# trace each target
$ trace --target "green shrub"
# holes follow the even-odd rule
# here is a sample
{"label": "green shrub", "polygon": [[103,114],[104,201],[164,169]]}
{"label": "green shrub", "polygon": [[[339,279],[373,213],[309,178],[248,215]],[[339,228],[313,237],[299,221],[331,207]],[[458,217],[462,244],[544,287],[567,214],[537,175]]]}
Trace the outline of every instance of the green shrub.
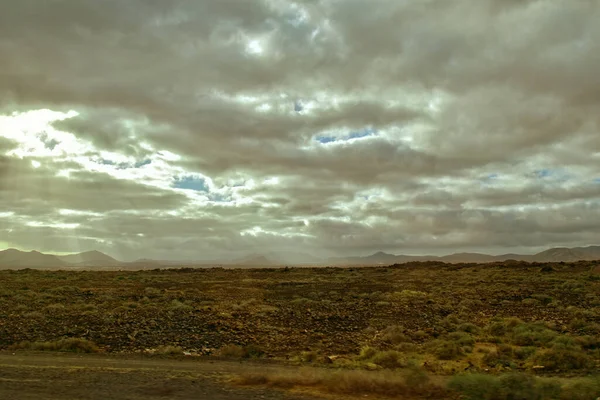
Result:
{"label": "green shrub", "polygon": [[360,353],[357,359],[362,361],[371,359],[372,357],[376,355],[378,351],[375,348],[368,346],[362,348]]}
{"label": "green shrub", "polygon": [[82,291],[78,288],[73,286],[63,286],[59,287],[52,288],[48,291],[51,293],[64,295],[68,295],[77,294],[81,292]]}
{"label": "green shrub", "polygon": [[453,314],[447,316],[438,323],[438,325],[442,327],[448,331],[455,331],[459,325],[460,325],[464,322],[457,316]]}
{"label": "green shrub", "polygon": [[432,342],[432,352],[438,359],[443,360],[450,360],[455,359],[464,354],[459,344],[455,342],[444,340],[437,340]]}
{"label": "green shrub", "polygon": [[515,317],[510,317],[512,318],[505,319],[501,321],[494,322],[487,327],[487,331],[493,336],[503,336],[513,331],[517,327],[523,325],[524,323],[523,321]]}
{"label": "green shrub", "polygon": [[600,349],[600,336],[582,336],[580,337],[576,337],[575,340],[578,345],[582,348],[586,350],[589,350]]}
{"label": "green shrub", "polygon": [[176,299],[172,300],[169,307],[171,310],[182,311],[190,311],[194,308],[193,307]]}
{"label": "green shrub", "polygon": [[578,331],[584,334],[596,335],[600,334],[600,324],[594,323],[589,323],[585,320],[581,319],[574,319],[569,323],[569,328],[573,330]]}
{"label": "green shrub", "polygon": [[499,382],[497,378],[489,375],[479,374],[465,374],[461,375],[456,375],[451,378],[448,384],[449,388],[460,393],[468,400],[497,400],[494,396],[499,391]]}
{"label": "green shrub", "polygon": [[563,386],[560,400],[585,400],[596,399],[600,394],[600,377],[597,376],[592,378],[584,378],[571,380]]}
{"label": "green shrub", "polygon": [[546,305],[550,304],[553,300],[553,298],[545,294],[535,294],[531,295],[531,298],[538,300],[541,304]]}
{"label": "green shrub", "polygon": [[28,319],[41,319],[45,318],[45,315],[38,311],[31,311],[33,312],[28,312],[23,314],[24,317]]}
{"label": "green shrub", "polygon": [[460,324],[457,328],[458,331],[473,334],[478,334],[480,330],[479,327],[474,324],[470,323],[462,323],[464,324]]}
{"label": "green shrub", "polygon": [[512,347],[508,345],[498,345],[496,350],[485,354],[482,360],[485,365],[492,367],[502,366],[507,367],[514,367],[513,356],[514,358],[514,351]]}
{"label": "green shrub", "polygon": [[518,347],[514,349],[514,355],[516,359],[521,360],[525,360],[527,359],[536,353],[537,349],[536,347],[530,346],[527,346],[523,347]]}
{"label": "green shrub", "polygon": [[498,377],[480,374],[466,374],[456,375],[452,377],[448,385],[449,388],[460,393],[468,400],[542,400],[559,399],[561,389],[559,384],[552,381],[543,381],[524,374],[514,373],[503,375]]}
{"label": "green shrub", "polygon": [[149,298],[155,298],[161,296],[162,294],[161,290],[153,287],[146,287],[144,291],[145,295]]}
{"label": "green shrub", "polygon": [[540,352],[533,358],[536,363],[545,367],[545,370],[553,371],[560,370],[574,370],[585,369],[593,367],[593,359],[583,351],[560,346],[554,346],[552,349],[544,350]]}
{"label": "green shrub", "polygon": [[472,346],[475,344],[475,340],[472,336],[467,333],[463,332],[453,332],[447,335],[448,340],[450,340],[456,343],[461,346]]}
{"label": "green shrub", "polygon": [[392,350],[384,351],[378,352],[371,358],[371,362],[384,368],[391,369],[406,367],[407,364],[403,358],[402,353]]}
{"label": "green shrub", "polygon": [[542,303],[538,300],[533,298],[525,298],[527,299],[523,299],[522,302],[523,305],[534,306],[540,305]]}
{"label": "green shrub", "polygon": [[574,349],[579,349],[580,347],[579,345],[574,337],[563,335],[561,335],[556,337],[556,338],[552,340],[551,345],[554,347],[558,347]]}
{"label": "green shrub", "polygon": [[544,324],[538,323],[527,323],[515,327],[512,331],[511,339],[515,345],[524,346],[539,346],[547,344],[553,340],[557,335],[557,333],[547,328]]}
{"label": "green shrub", "polygon": [[426,332],[422,330],[418,330],[411,333],[410,336],[413,340],[417,341],[421,341],[426,340],[429,336],[430,335]]}

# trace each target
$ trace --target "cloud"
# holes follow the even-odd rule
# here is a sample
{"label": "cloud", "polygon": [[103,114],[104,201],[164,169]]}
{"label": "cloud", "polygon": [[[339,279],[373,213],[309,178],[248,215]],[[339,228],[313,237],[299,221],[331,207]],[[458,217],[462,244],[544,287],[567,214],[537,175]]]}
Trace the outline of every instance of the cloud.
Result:
{"label": "cloud", "polygon": [[13,213],[2,217],[3,234],[13,246],[66,252],[89,246],[127,257],[208,258],[275,250],[304,251],[314,254],[340,254],[385,251],[437,253],[466,250],[489,251],[532,251],[549,246],[594,243],[597,233],[600,156],[598,104],[600,59],[599,9],[591,2],[561,3],[495,0],[449,2],[380,0],[374,3],[355,0],[172,1],[62,0],[43,2],[24,0],[0,5],[0,209]]}

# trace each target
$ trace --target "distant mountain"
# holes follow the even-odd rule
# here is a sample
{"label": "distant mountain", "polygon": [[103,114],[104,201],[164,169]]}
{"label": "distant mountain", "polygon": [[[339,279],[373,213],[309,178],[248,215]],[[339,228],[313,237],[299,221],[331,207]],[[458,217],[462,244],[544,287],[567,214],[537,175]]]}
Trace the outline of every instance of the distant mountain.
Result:
{"label": "distant mountain", "polygon": [[457,253],[444,256],[432,256],[396,255],[379,251],[367,256],[341,257],[321,259],[306,253],[274,252],[263,254],[252,254],[245,257],[229,261],[178,261],[143,259],[132,262],[121,262],[99,251],[92,251],[62,256],[41,253],[36,251],[25,252],[14,249],[0,250],[0,268],[28,268],[97,267],[119,267],[130,268],[188,266],[201,266],[222,265],[252,267],[296,265],[367,266],[400,264],[410,262],[435,261],[449,263],[480,263],[499,262],[511,260],[533,262],[571,262],[581,260],[600,260],[600,246],[569,248],[552,248],[533,255],[511,254],[505,254],[496,256],[479,253]]}
{"label": "distant mountain", "polygon": [[439,257],[437,260],[449,263],[482,263],[498,261],[497,257],[490,255],[478,253],[456,253],[450,255]]}
{"label": "distant mountain", "polygon": [[263,255],[257,254],[253,254],[251,255],[237,259],[225,264],[233,265],[248,266],[258,266],[256,267],[265,266],[273,266],[278,264],[276,260],[270,259]]}
{"label": "distant mountain", "polygon": [[26,252],[14,249],[8,249],[0,252],[0,267],[6,267],[10,268],[15,267],[52,267],[52,268],[65,266],[68,264],[61,260],[56,256],[42,253],[35,251]]}
{"label": "distant mountain", "polygon": [[59,259],[69,264],[80,266],[112,266],[121,264],[121,262],[101,252],[93,250],[95,251],[90,251],[62,256],[58,256]]}
{"label": "distant mountain", "polygon": [[600,259],[600,246],[591,246],[587,247],[565,248],[553,248],[534,255],[535,261],[542,262],[558,262],[562,261],[567,262],[582,260],[589,260]]}
{"label": "distant mountain", "polygon": [[580,251],[581,251],[589,257],[593,259],[600,259],[600,246],[588,246],[586,247],[579,247],[574,249]]}
{"label": "distant mountain", "polygon": [[383,252],[380,251],[364,258],[366,261],[375,263],[380,264],[387,264],[391,262],[393,263],[399,256]]}
{"label": "distant mountain", "polygon": [[271,261],[279,265],[301,265],[322,264],[324,259],[317,257],[310,254],[299,252],[277,251],[275,252],[270,252],[265,254],[266,259]]}
{"label": "distant mountain", "polygon": [[329,258],[327,261],[328,264],[333,265],[389,265],[398,263],[398,264],[407,262],[418,261],[427,261],[438,260],[440,257],[430,256],[395,255],[382,252],[378,252],[368,256],[340,257]]}
{"label": "distant mountain", "polygon": [[383,265],[400,264],[408,262],[429,261],[438,261],[448,263],[481,263],[500,262],[510,260],[533,262],[570,262],[582,260],[600,260],[600,246],[587,246],[589,247],[565,248],[552,248],[542,252],[533,255],[513,254],[507,254],[494,256],[480,253],[457,253],[444,256],[438,256],[426,255],[422,256],[400,255],[396,255],[380,252],[368,256],[356,257],[339,257],[327,259],[326,263],[330,265]]}

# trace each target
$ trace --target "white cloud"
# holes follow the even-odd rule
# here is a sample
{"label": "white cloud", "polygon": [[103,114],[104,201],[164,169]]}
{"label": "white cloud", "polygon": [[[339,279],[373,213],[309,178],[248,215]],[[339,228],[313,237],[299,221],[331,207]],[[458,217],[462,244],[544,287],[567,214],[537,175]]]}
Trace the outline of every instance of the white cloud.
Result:
{"label": "white cloud", "polygon": [[437,252],[504,248],[525,249],[594,242],[598,232],[600,157],[597,72],[600,68],[598,10],[591,2],[548,3],[495,0],[446,2],[379,0],[376,5],[362,0],[294,2],[290,1],[103,2],[66,0],[51,5],[25,0],[6,5],[0,15],[0,207],[12,213],[2,218],[10,224],[11,243],[29,248],[54,245],[56,251],[68,250],[76,231],[85,244],[125,255],[167,258],[174,252],[188,258],[258,250],[303,249],[311,253],[391,251],[404,252]]}

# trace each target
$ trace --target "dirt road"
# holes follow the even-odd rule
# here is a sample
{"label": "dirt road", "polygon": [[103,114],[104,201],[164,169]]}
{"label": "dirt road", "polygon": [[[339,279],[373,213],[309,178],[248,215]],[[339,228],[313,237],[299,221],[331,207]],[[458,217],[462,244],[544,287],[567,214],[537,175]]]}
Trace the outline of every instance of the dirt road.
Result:
{"label": "dirt road", "polygon": [[317,400],[317,397],[294,395],[278,391],[265,389],[250,389],[235,387],[225,382],[228,376],[264,369],[278,369],[291,367],[261,363],[218,361],[202,359],[156,359],[131,356],[87,355],[36,353],[20,353],[0,352],[0,399],[5,400],[94,400],[98,399],[123,400],[181,399],[208,400],[242,400],[253,399],[276,400]]}

